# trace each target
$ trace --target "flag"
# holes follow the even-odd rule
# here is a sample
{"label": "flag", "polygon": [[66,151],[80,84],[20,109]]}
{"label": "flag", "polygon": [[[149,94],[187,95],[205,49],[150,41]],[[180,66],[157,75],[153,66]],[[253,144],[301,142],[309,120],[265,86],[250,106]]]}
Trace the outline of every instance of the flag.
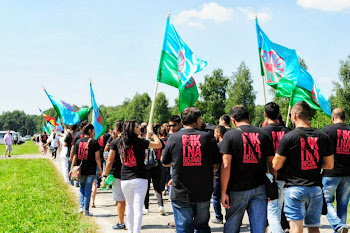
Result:
{"label": "flag", "polygon": [[60,117],[63,123],[67,125],[73,125],[77,124],[82,120],[89,114],[90,110],[90,108],[83,108],[79,109],[59,99],[48,94],[46,90],[45,91],[45,92],[50,100],[59,117]]}
{"label": "flag", "polygon": [[300,65],[298,60],[298,56],[296,50],[290,49],[277,44],[273,43],[262,30],[259,25],[256,18],[256,28],[260,62],[261,70],[261,75],[265,78],[265,82],[270,86],[277,90],[276,96],[285,97],[290,97],[296,85],[300,71]]}
{"label": "flag", "polygon": [[47,129],[49,134],[53,131],[57,130],[56,129],[55,126],[53,126],[50,122],[46,122],[46,127]]}
{"label": "flag", "polygon": [[97,139],[106,132],[107,128],[107,125],[105,120],[95,100],[94,93],[93,91],[91,81],[90,83],[91,100],[92,110],[92,123],[94,127],[95,131],[95,139]]}
{"label": "flag", "polygon": [[43,132],[47,132],[45,133],[50,134],[50,132],[48,128],[47,128],[45,124],[43,127]]}
{"label": "flag", "polygon": [[271,42],[264,32],[262,30],[258,24],[258,20],[256,18],[256,29],[257,33],[261,73],[265,79],[266,83],[277,90],[276,96],[285,97],[290,97],[292,105],[300,101],[306,101],[312,109],[321,110],[330,116],[331,114],[331,110],[329,101],[321,92],[317,83],[307,71],[300,65],[296,51]]}
{"label": "flag", "polygon": [[179,103],[180,113],[185,108],[194,105],[198,98],[198,89],[193,76],[196,73],[202,70],[207,64],[207,62],[202,60],[195,55],[177,33],[168,16],[167,22],[161,55],[157,78],[157,81],[174,87],[179,89]]}
{"label": "flag", "polygon": [[60,120],[59,116],[56,121],[58,125],[57,127],[56,125],[56,131],[60,132],[64,130],[63,129],[62,125],[60,121]]}
{"label": "flag", "polygon": [[52,125],[57,126],[58,126],[57,122],[56,122],[55,118],[54,118],[43,113],[41,109],[39,107],[39,110],[44,117],[46,121],[51,123]]}

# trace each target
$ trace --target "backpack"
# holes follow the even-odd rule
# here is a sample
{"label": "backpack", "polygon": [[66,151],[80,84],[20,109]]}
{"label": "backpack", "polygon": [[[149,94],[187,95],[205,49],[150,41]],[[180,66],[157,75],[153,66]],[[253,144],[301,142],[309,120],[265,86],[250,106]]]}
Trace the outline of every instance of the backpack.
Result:
{"label": "backpack", "polygon": [[154,168],[152,167],[157,167],[159,162],[157,158],[157,155],[155,150],[153,149],[147,149],[146,151],[147,155],[145,160],[144,162],[147,170]]}

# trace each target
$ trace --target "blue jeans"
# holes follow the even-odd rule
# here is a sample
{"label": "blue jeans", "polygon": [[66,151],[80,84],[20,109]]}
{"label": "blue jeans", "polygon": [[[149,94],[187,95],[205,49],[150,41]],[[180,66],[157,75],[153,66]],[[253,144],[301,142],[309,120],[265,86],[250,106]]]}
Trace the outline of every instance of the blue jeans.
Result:
{"label": "blue jeans", "polygon": [[80,208],[83,208],[84,210],[85,211],[89,211],[89,206],[91,197],[92,187],[93,182],[95,177],[95,175],[91,175],[87,176],[81,176],[80,181],[80,185],[79,202]]}
{"label": "blue jeans", "polygon": [[215,213],[216,219],[217,219],[221,221],[223,220],[223,216],[221,210],[221,185],[220,178],[215,178],[215,183],[213,193],[213,205]]}
{"label": "blue jeans", "polygon": [[277,180],[278,187],[279,191],[279,198],[268,202],[268,213],[269,231],[271,233],[282,233],[284,232],[281,225],[281,215],[284,199],[284,189],[285,181]]}
{"label": "blue jeans", "polygon": [[210,206],[210,201],[204,202],[190,202],[188,203],[176,201],[172,201],[172,205],[174,214],[176,230],[177,233],[194,233],[192,232],[201,233],[210,233],[211,230],[208,224],[210,216],[209,208]]}
{"label": "blue jeans", "polygon": [[[347,207],[349,202],[350,192],[350,177],[323,177],[323,188],[324,194],[327,204],[327,208],[328,214],[326,215],[329,222],[331,226],[335,232],[339,231],[342,228],[346,226],[347,214]],[[335,209],[332,203],[334,202],[334,194],[336,193],[337,208]]]}
{"label": "blue jeans", "polygon": [[226,221],[224,225],[224,233],[236,233],[240,232],[240,228],[245,211],[247,210],[249,218],[250,224],[250,232],[255,233],[260,233],[264,232],[267,224],[267,199],[266,188],[264,184],[256,188],[244,191],[233,191],[229,192],[229,202],[230,208],[226,210]]}
{"label": "blue jeans", "polygon": [[285,204],[284,209],[287,220],[289,221],[293,220],[298,221],[305,219],[304,224],[307,227],[319,227],[323,203],[323,195],[321,187],[317,186],[306,187],[302,186],[293,186],[287,188],[285,192]]}

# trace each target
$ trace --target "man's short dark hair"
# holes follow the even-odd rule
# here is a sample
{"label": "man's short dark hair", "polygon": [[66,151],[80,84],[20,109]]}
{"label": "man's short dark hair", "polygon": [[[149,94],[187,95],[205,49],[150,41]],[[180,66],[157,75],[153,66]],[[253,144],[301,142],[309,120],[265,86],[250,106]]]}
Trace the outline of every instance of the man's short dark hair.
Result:
{"label": "man's short dark hair", "polygon": [[215,129],[216,131],[217,129],[220,133],[222,137],[223,137],[227,130],[224,126],[218,125],[220,126],[216,126]]}
{"label": "man's short dark hair", "polygon": [[235,119],[238,122],[240,122],[244,120],[249,120],[249,114],[248,109],[241,105],[236,105],[231,108],[230,113],[231,117]]}
{"label": "man's short dark hair", "polygon": [[230,125],[230,117],[226,114],[222,115],[220,118],[220,120],[222,120],[226,123],[224,124]]}
{"label": "man's short dark hair", "polygon": [[294,111],[297,115],[299,119],[306,120],[310,120],[312,116],[312,112],[310,107],[307,102],[303,101],[298,101],[293,107],[292,111]]}
{"label": "man's short dark hair", "polygon": [[272,120],[277,120],[279,115],[280,115],[280,108],[278,104],[274,102],[270,102],[265,105],[265,112],[268,118]]}
{"label": "man's short dark hair", "polygon": [[88,123],[88,121],[87,120],[83,120],[80,124],[80,130],[82,131],[84,128]]}
{"label": "man's short dark hair", "polygon": [[179,124],[181,123],[181,119],[180,116],[176,115],[172,115],[169,119],[169,123],[171,120],[171,122],[175,122]]}
{"label": "man's short dark hair", "polygon": [[187,108],[186,108],[182,111],[181,116],[182,123],[185,125],[190,125],[197,122],[197,120],[201,115],[201,114],[200,110],[194,107],[189,107]]}

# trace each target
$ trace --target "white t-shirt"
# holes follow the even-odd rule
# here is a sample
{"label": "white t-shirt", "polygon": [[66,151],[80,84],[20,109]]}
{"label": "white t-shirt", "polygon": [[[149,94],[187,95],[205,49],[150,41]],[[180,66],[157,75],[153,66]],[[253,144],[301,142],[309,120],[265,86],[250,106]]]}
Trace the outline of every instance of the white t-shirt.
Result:
{"label": "white t-shirt", "polygon": [[5,145],[11,145],[12,143],[12,141],[13,139],[11,134],[5,134],[4,139]]}

